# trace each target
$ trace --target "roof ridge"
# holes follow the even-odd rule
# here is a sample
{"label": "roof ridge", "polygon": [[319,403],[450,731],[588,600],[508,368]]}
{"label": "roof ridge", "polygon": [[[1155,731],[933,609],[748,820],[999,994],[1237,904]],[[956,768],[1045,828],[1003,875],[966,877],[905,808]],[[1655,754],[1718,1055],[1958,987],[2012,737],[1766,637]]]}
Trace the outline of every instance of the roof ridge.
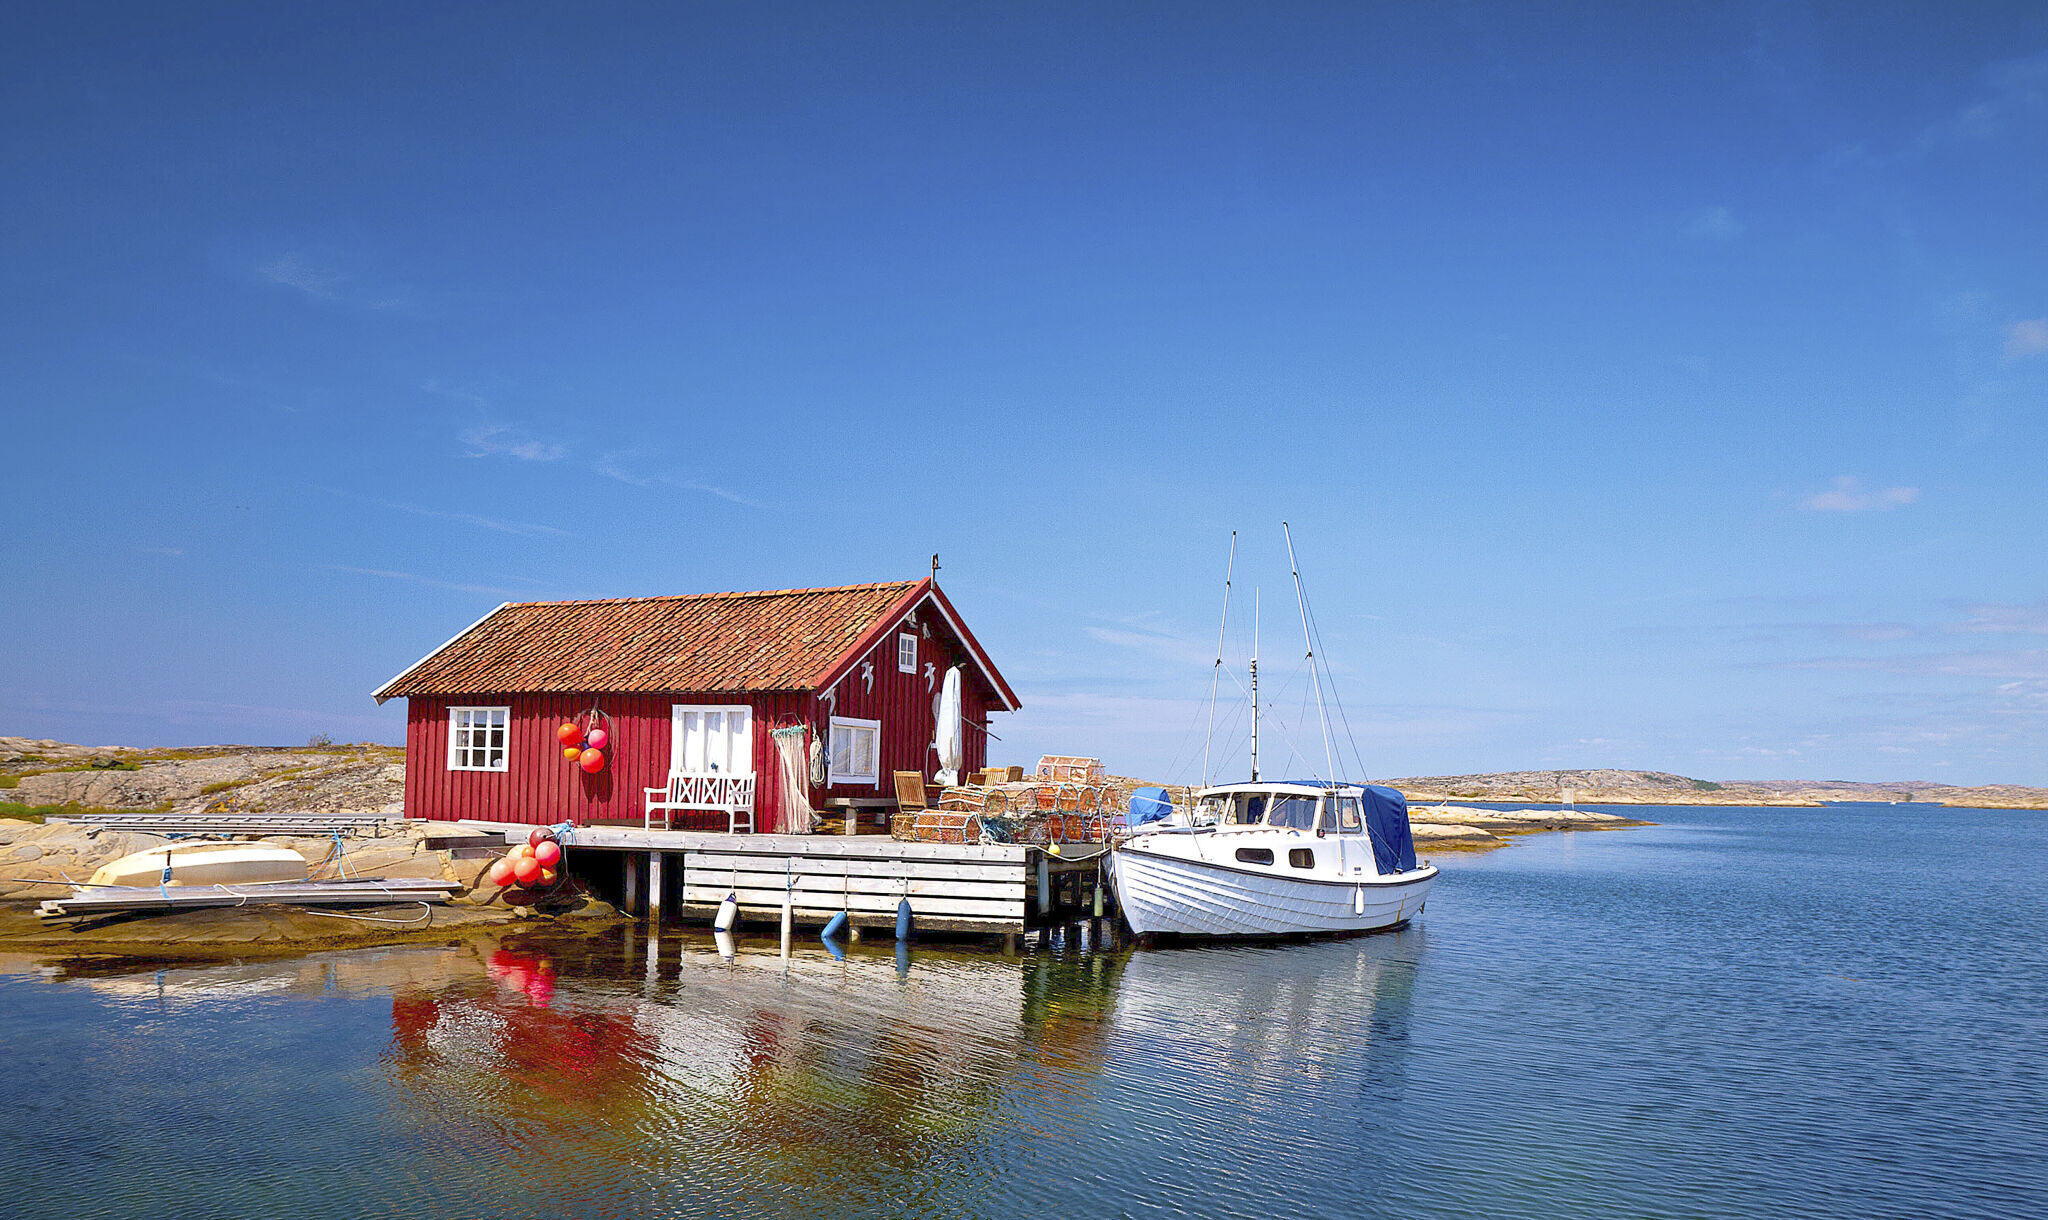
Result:
{"label": "roof ridge", "polygon": [[510,602],[506,605],[511,608],[547,606],[593,605],[664,602],[740,598],[761,598],[856,592],[887,589],[911,589],[920,582],[909,580],[808,588],[793,588],[751,591],[732,591],[650,596]]}

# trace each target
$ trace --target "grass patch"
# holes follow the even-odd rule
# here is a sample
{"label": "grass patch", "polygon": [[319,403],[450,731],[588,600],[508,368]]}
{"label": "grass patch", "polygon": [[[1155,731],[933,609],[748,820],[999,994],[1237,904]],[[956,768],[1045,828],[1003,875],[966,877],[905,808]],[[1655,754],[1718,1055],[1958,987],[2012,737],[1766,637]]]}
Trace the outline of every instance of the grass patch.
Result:
{"label": "grass patch", "polygon": [[255,777],[226,780],[208,784],[201,787],[199,791],[200,795],[211,795],[240,788],[258,782]]}
{"label": "grass patch", "polygon": [[1724,786],[1716,782],[1694,779],[1689,782],[1696,791],[1720,791]]}
{"label": "grass patch", "polygon": [[148,808],[117,808],[86,806],[71,804],[32,806],[17,802],[0,802],[0,818],[43,822],[52,816],[112,815],[142,813],[165,813],[172,808],[173,802],[166,801]]}
{"label": "grass patch", "polygon": [[10,790],[18,787],[20,776],[13,774],[7,774],[5,775],[0,775],[0,790]]}

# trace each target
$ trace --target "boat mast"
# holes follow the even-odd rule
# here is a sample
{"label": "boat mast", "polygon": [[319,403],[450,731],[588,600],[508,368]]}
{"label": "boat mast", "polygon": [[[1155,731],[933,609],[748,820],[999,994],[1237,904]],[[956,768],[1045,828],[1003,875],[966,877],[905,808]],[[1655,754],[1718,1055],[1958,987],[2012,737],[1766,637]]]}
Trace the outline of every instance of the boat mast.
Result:
{"label": "boat mast", "polygon": [[1334,763],[1334,755],[1327,716],[1314,653],[1314,641],[1306,613],[1305,600],[1288,523],[1282,521],[1301,617],[1307,651],[1306,658],[1314,687],[1326,752],[1327,778],[1333,785],[1338,779]]}
{"label": "boat mast", "polygon": [[1216,660],[1212,675],[1212,686],[1207,729],[1205,736],[1202,784],[1205,788],[1209,786],[1210,772],[1210,754],[1220,671],[1223,660],[1224,638],[1227,622],[1234,562],[1236,531],[1232,530],[1223,604],[1222,621],[1219,626],[1219,640]]}
{"label": "boat mast", "polygon": [[1259,590],[1255,587],[1253,645],[1250,662],[1251,729],[1251,780],[1255,782],[1259,779],[1258,752],[1259,748],[1259,715],[1257,669],[1259,602]]}

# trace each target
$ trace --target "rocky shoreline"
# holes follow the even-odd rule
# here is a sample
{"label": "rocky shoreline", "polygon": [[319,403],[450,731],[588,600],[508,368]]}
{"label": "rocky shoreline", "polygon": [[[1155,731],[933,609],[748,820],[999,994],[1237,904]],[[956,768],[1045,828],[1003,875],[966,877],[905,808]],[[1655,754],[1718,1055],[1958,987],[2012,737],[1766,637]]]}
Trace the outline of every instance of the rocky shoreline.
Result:
{"label": "rocky shoreline", "polygon": [[436,828],[424,823],[387,822],[371,833],[334,837],[269,836],[260,841],[291,848],[308,860],[312,880],[353,877],[442,879],[458,884],[460,892],[445,904],[405,903],[340,911],[265,906],[192,910],[156,915],[54,924],[42,920],[33,909],[42,899],[65,896],[104,863],[173,842],[169,836],[72,824],[0,819],[0,947],[59,951],[68,956],[182,959],[252,956],[440,938],[523,923],[608,922],[623,918],[613,907],[585,893],[569,891],[537,905],[516,905],[484,875],[495,856],[435,846]]}

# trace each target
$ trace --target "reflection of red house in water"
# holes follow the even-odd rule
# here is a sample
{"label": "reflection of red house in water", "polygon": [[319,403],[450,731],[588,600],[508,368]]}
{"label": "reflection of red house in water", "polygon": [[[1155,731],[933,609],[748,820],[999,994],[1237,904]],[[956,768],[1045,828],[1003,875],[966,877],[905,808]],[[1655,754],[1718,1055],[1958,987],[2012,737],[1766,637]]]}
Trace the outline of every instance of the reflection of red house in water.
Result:
{"label": "reflection of red house in water", "polygon": [[[408,698],[405,809],[410,818],[540,823],[641,819],[646,788],[665,787],[673,774],[707,780],[739,778],[752,788],[755,828],[777,830],[784,784],[774,729],[797,731],[794,773],[809,805],[892,798],[891,771],[935,772],[935,700],[948,669],[961,670],[964,770],[986,766],[988,716],[1018,709],[1018,699],[934,581],[925,580],[834,588],[503,605],[376,691],[376,699]],[[564,759],[555,728],[595,709],[610,737],[604,770],[590,775]],[[697,814],[695,825],[726,829],[726,817]]]}

